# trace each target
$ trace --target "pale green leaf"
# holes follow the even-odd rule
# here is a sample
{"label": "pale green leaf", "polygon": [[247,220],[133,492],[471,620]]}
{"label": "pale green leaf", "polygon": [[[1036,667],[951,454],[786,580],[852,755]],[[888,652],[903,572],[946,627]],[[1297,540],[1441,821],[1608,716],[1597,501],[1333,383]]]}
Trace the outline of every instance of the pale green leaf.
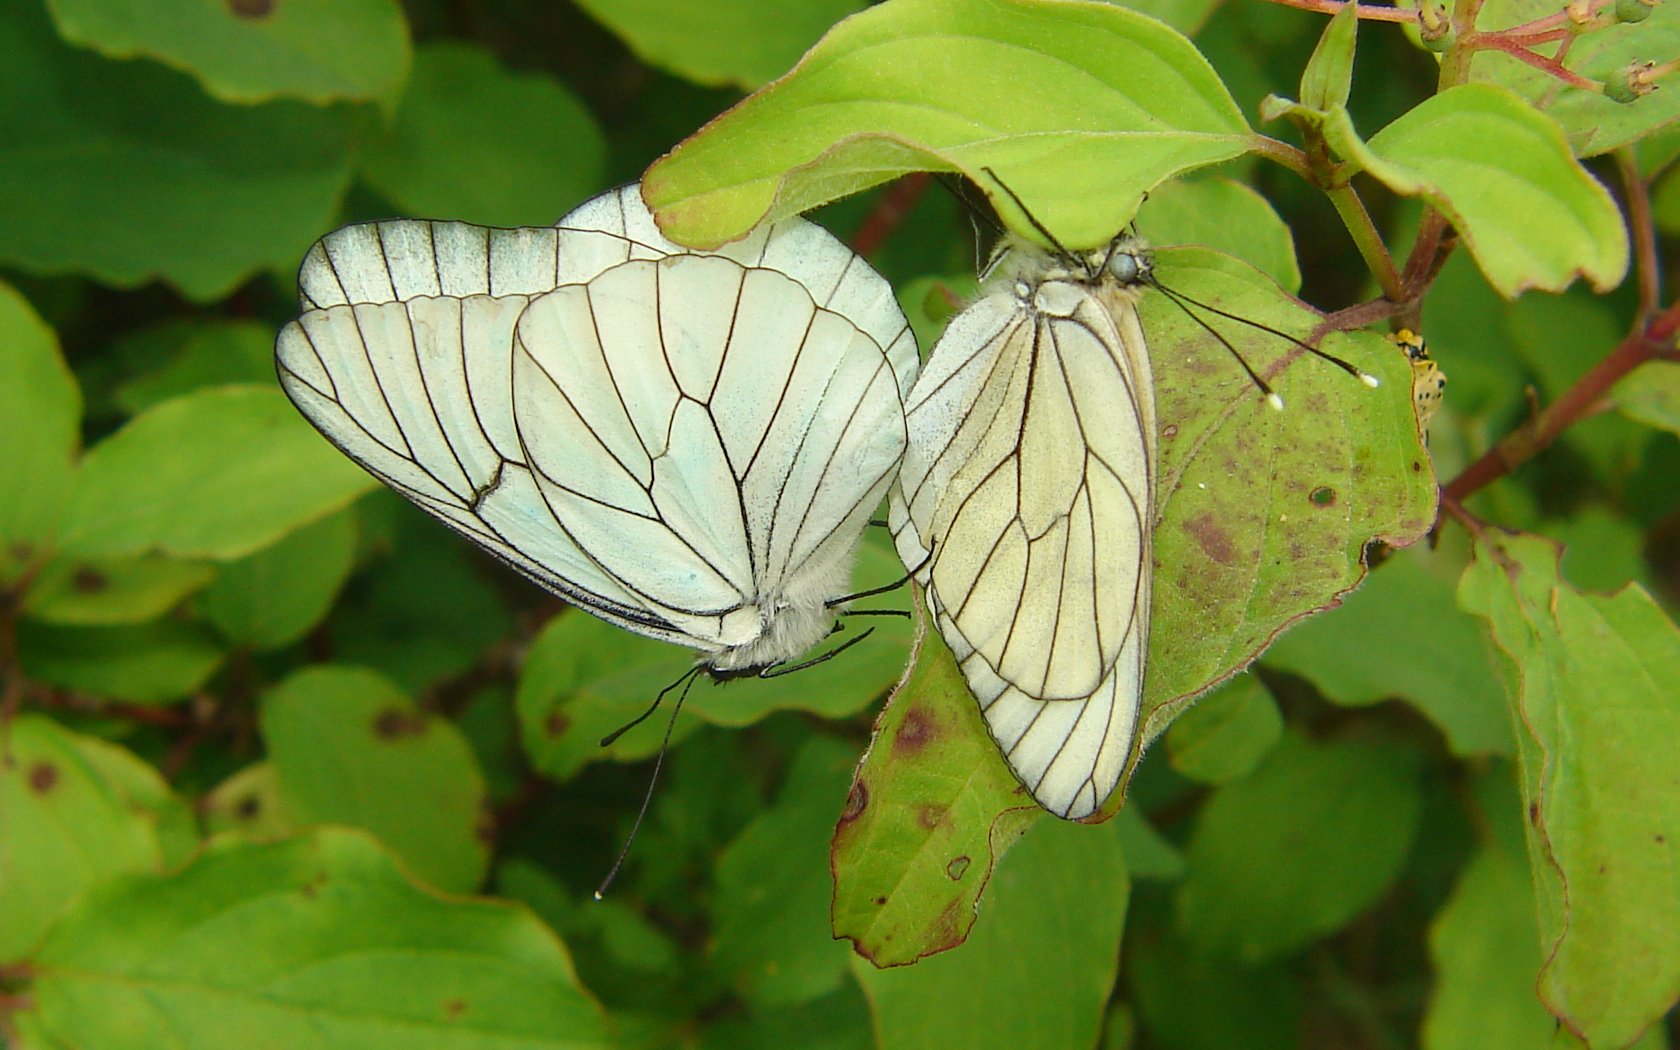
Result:
{"label": "pale green leaf", "polygon": [[1343,598],[1340,608],[1302,624],[1285,634],[1265,655],[1266,665],[1305,676],[1332,702],[1351,707],[1369,706],[1396,697],[1411,703],[1441,729],[1454,755],[1513,754],[1511,719],[1504,692],[1473,619],[1456,606],[1452,580],[1426,567],[1427,554],[1404,550],[1387,559],[1357,590]]}
{"label": "pale green leaf", "polygon": [[1243,675],[1205,696],[1180,715],[1167,732],[1165,742],[1167,758],[1175,770],[1191,780],[1209,784],[1222,784],[1250,774],[1280,738],[1284,726],[1275,702],[1265,685],[1253,675]]}
{"label": "pale green leaf", "polygon": [[[1680,363],[1653,361],[1639,366],[1617,383],[1610,392],[1610,398],[1616,408],[1629,417],[1653,427],[1680,434]],[[1680,187],[1680,179],[1673,179],[1673,183]]]}
{"label": "pale green leaf", "polygon": [[1351,90],[1357,30],[1359,22],[1357,8],[1346,5],[1327,24],[1319,41],[1302,74],[1300,84],[1301,104],[1323,112],[1347,104]]}
{"label": "pale green leaf", "polygon": [[260,1036],[266,1046],[348,1050],[581,1050],[609,1045],[601,1010],[579,985],[563,945],[526,910],[494,902],[440,898],[416,888],[370,837],[345,829],[319,829],[314,834],[273,844],[224,843],[175,876],[131,878],[87,898],[73,916],[58,926],[34,961],[31,1024],[58,1043],[109,1050],[156,1050],[158,1032],[168,1032],[174,1046],[226,1047],[232,1031]]}
{"label": "pale green leaf", "polygon": [[878,966],[901,965],[960,944],[974,922],[978,902],[1000,858],[1041,814],[1011,772],[989,736],[951,652],[931,628],[920,636],[910,671],[882,713],[833,835],[834,934],[851,939],[858,954]]}
{"label": "pale green leaf", "polygon": [[394,0],[49,0],[49,8],[64,39],[115,58],[147,57],[194,75],[212,96],[239,104],[289,97],[320,104],[341,100],[378,101],[389,107],[401,91],[409,60],[408,34],[401,6]]}
{"label": "pale green leaf", "polygon": [[1478,816],[1492,829],[1461,873],[1449,899],[1431,923],[1429,941],[1435,981],[1421,1034],[1423,1050],[1458,1050],[1463,1047],[1545,1047],[1556,1024],[1537,998],[1536,984],[1542,962],[1536,925],[1533,882],[1523,844],[1519,804],[1511,766],[1502,763],[1480,779],[1477,795],[1487,801]]}
{"label": "pale green leaf", "polygon": [[780,0],[770,8],[755,0],[714,0],[698,5],[679,0],[581,0],[578,4],[625,41],[644,61],[700,84],[755,88],[785,72],[833,24],[866,6],[859,0]]}
{"label": "pale green leaf", "polygon": [[158,618],[210,582],[216,571],[206,563],[151,556],[120,558],[56,558],[46,564],[30,586],[21,608],[30,618],[62,625],[109,625],[139,623]]}
{"label": "pale green leaf", "polygon": [[[148,355],[141,363],[146,370],[119,385],[113,393],[113,402],[126,414],[135,415],[161,402],[209,386],[268,383],[273,382],[275,331],[271,325],[245,321],[226,322],[200,321],[189,324],[148,329],[131,338],[123,348]],[[159,363],[142,343],[154,341],[167,348],[168,360]]]}
{"label": "pale green leaf", "polygon": [[829,911],[833,893],[828,846],[833,821],[844,802],[857,756],[855,747],[829,737],[813,736],[795,754],[777,798],[718,857],[715,872],[716,900],[709,968],[731,984],[745,1000],[759,1008],[809,1001],[836,990],[847,971],[848,946],[831,937]]}
{"label": "pale green leaf", "polygon": [[1116,976],[1119,947],[1129,893],[1129,880],[1116,838],[1102,829],[1045,819],[1004,860],[993,880],[984,918],[966,945],[913,966],[879,970],[857,957],[852,966],[869,999],[881,1050],[943,1046],[988,1047],[1077,1047],[1095,1044]]}
{"label": "pale green leaf", "polygon": [[1377,900],[1398,875],[1417,828],[1421,802],[1412,755],[1394,748],[1364,743],[1310,744],[1288,733],[1251,777],[1219,787],[1199,814],[1187,849],[1188,869],[1177,894],[1177,914],[1188,941],[1200,952],[1234,958],[1249,966],[1286,955],[1339,928]]}
{"label": "pale green leaf", "polygon": [[186,556],[233,559],[262,548],[304,524],[342,507],[375,483],[316,434],[278,390],[248,387],[209,388],[153,407],[88,451],[67,511],[60,542],[64,550],[79,555],[115,555],[157,551]]}
{"label": "pale green leaf", "polygon": [[1170,181],[1152,190],[1136,221],[1139,233],[1155,246],[1201,245],[1240,258],[1265,274],[1293,295],[1299,291],[1301,279],[1292,232],[1268,201],[1247,185],[1222,178]]}
{"label": "pale green leaf", "polygon": [[1118,7],[1043,0],[889,0],[845,21],[822,39],[791,73],[716,120],[647,170],[642,189],[666,233],[680,242],[705,247],[739,237],[765,216],[790,215],[915,170],[958,171],[972,178],[999,205],[1012,229],[1032,229],[984,169],[990,167],[1064,244],[1080,248],[1106,242],[1130,220],[1146,191],[1173,175],[1241,155],[1249,147],[1249,127],[1212,69],[1188,41],[1161,23]]}
{"label": "pale green leaf", "polygon": [[0,281],[0,461],[14,467],[0,472],[0,583],[11,583],[26,565],[41,555],[72,485],[80,441],[81,397],[77,383],[62,359],[55,335],[17,290]]}
{"label": "pale green leaf", "polygon": [[1349,129],[1332,139],[1332,145],[1398,194],[1421,197],[1453,223],[1489,282],[1506,297],[1514,298],[1525,289],[1561,290],[1579,274],[1601,292],[1619,284],[1629,263],[1625,223],[1606,189],[1574,159],[1557,124],[1505,90],[1480,84],[1453,87],[1420,103],[1361,145]]}
{"label": "pale green leaf", "polygon": [[1581,593],[1560,579],[1557,546],[1536,536],[1483,534],[1476,560],[1464,576],[1458,596],[1465,609],[1484,618],[1515,682],[1526,828],[1539,908],[1542,953],[1541,996],[1555,1016],[1594,1045],[1626,1046],[1672,1007],[1680,990],[1680,882],[1680,783],[1674,776],[1673,744],[1680,736],[1680,632],[1643,590],[1633,585],[1608,598]]}
{"label": "pale green leaf", "polygon": [[215,580],[196,600],[198,611],[230,641],[257,649],[276,648],[300,639],[328,613],[352,567],[357,532],[354,515],[348,509],[301,528],[268,547],[223,567]]}
{"label": "pale green leaf", "polygon": [[262,700],[261,726],[284,811],[299,822],[339,824],[367,829],[403,858],[409,871],[427,884],[450,892],[470,892],[480,884],[489,862],[484,782],[470,749],[453,723],[421,710],[387,679],[370,670],[318,664],[288,677]]}
{"label": "pale green leaf", "polygon": [[601,185],[606,147],[589,110],[559,82],[542,73],[514,73],[501,66],[489,52],[458,42],[440,42],[423,46],[417,53],[412,81],[390,128],[363,150],[359,173],[376,190],[408,214],[507,227],[549,225]]}
{"label": "pale green leaf", "polygon": [[18,626],[19,662],[27,678],[94,696],[143,703],[164,703],[182,700],[205,683],[227,656],[213,633],[199,625],[169,618],[136,625],[63,627],[22,620]]}
{"label": "pale green leaf", "polygon": [[[164,859],[157,820],[131,797],[126,782],[109,776],[85,745],[88,741],[39,715],[22,715],[0,728],[6,759],[0,762],[0,893],[0,964],[22,960],[78,896],[124,872],[158,870]],[[100,749],[112,746],[93,741]]]}

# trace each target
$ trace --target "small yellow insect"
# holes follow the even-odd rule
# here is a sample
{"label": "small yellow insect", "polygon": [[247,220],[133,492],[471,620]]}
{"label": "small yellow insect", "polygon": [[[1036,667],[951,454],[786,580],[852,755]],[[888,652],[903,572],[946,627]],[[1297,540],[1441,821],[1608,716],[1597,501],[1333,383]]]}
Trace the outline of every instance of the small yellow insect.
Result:
{"label": "small yellow insect", "polygon": [[1413,368],[1413,393],[1415,410],[1420,429],[1425,429],[1443,399],[1447,376],[1430,355],[1423,336],[1404,328],[1387,336],[1400,349],[1405,352]]}

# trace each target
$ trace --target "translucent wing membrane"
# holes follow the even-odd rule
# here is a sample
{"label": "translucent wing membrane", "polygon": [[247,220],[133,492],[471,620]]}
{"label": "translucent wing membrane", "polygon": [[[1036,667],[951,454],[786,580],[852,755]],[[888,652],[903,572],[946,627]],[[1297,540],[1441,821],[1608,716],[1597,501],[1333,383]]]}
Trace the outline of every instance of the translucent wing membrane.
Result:
{"label": "translucent wing membrane", "polygon": [[1014,771],[1044,807],[1068,819],[1089,815],[1113,792],[1131,749],[1148,645],[1156,433],[1152,377],[1131,291],[1111,277],[1046,276],[1053,263],[1047,255],[1031,266],[1020,263],[950,324],[907,401],[910,441],[892,503],[891,525],[905,565],[923,566],[929,605],[983,710],[987,726]]}
{"label": "translucent wing membrane", "polygon": [[[277,356],[282,384],[302,412],[348,455],[401,493],[547,588],[634,631],[702,649],[719,668],[756,667],[796,656],[830,629],[826,601],[845,593],[855,541],[895,470],[905,444],[901,376],[882,346],[916,361],[912,341],[883,280],[831,236],[800,219],[775,225],[727,254],[685,252],[659,237],[633,186],[590,201],[554,229],[488,230],[457,223],[401,221],[347,227],[312,248],[298,277],[304,313],[279,335]],[[791,253],[798,273],[752,262]],[[859,309],[862,325],[839,308]]]}

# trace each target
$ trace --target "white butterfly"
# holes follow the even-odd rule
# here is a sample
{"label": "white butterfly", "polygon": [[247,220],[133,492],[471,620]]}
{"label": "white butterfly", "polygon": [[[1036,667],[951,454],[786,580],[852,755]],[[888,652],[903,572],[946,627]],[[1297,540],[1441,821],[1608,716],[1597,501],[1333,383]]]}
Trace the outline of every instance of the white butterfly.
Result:
{"label": "white butterfly", "polygon": [[1071,820],[1094,813],[1117,785],[1133,744],[1149,640],[1157,433],[1152,375],[1136,303],[1153,261],[1143,244],[1123,236],[1101,251],[1054,255],[1020,238],[1007,239],[987,268],[980,297],[951,321],[906,401],[910,439],[898,483],[889,496],[889,519],[902,562],[920,570],[929,608],[979,702],[989,731],[1016,775],[1046,810]]}
{"label": "white butterfly", "polygon": [[715,673],[751,673],[793,658],[830,633],[834,601],[847,593],[856,542],[899,464],[906,438],[902,399],[919,367],[914,339],[888,285],[861,258],[819,227],[797,218],[769,225],[718,252],[688,251],[663,238],[633,184],[584,203],[553,228],[489,229],[460,223],[402,220],[349,226],[313,246],[298,274],[303,315],[280,332],[276,352],[281,384],[301,412],[342,451],[391,487],[549,590],[618,626],[698,650]]}

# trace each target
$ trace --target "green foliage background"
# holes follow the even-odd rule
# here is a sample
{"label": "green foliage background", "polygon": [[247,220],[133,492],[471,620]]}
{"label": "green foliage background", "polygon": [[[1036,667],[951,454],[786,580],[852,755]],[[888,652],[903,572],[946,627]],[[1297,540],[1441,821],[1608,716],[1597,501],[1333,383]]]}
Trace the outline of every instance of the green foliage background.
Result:
{"label": "green foliage background", "polygon": [[[912,629],[891,621],[846,656],[794,677],[695,689],[628,865],[604,903],[588,899],[635,818],[659,736],[650,726],[597,746],[686,668],[691,657],[566,610],[371,482],[299,419],[272,379],[272,334],[295,312],[292,270],[314,238],[345,222],[400,214],[535,226],[642,172],[864,5],[848,0],[579,0],[577,7],[518,0],[13,0],[0,13],[0,1036],[30,1050],[234,1046],[459,1048],[636,1047],[1666,1047],[1680,985],[1680,642],[1671,617],[1680,593],[1680,311],[1658,263],[1680,229],[1680,100],[1667,62],[1680,53],[1680,8],[1587,3],[1564,85],[1547,69],[1569,17],[1531,0],[1467,0],[1419,18],[1441,60],[1407,27],[1250,1],[1148,0],[1130,11],[1093,0],[891,0],[836,28],[799,68],[659,161],[646,185],[672,235],[702,245],[809,206],[893,280],[926,346],[972,280],[975,247],[962,207],[946,194],[880,184],[907,171],[999,172],[1065,240],[1096,244],[1133,219],[1163,249],[1162,272],[1180,287],[1291,332],[1330,327],[1334,348],[1385,380],[1373,393],[1249,330],[1226,330],[1291,403],[1269,415],[1228,357],[1158,298],[1144,304],[1166,423],[1149,736],[1122,810],[1107,824],[1065,825],[1023,805],[934,637],[922,639],[905,685],[870,729],[912,650]],[[1452,383],[1423,450],[1403,356],[1374,334],[1386,321],[1420,327]],[[1624,105],[1583,85],[1626,80],[1637,59],[1664,89]],[[881,583],[901,571],[881,536],[869,538],[858,579]],[[1453,499],[1436,534],[1431,466]],[[1469,31],[1529,33],[1480,51]]]}

